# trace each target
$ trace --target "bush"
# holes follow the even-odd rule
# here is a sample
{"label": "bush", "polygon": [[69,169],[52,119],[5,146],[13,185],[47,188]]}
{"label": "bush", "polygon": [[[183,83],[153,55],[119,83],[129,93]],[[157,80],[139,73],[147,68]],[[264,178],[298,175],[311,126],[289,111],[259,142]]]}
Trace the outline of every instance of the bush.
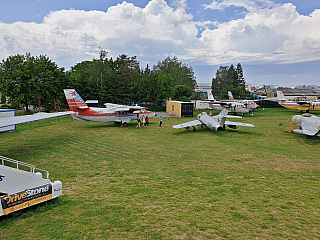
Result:
{"label": "bush", "polygon": [[10,105],[6,104],[2,104],[0,108],[3,109],[9,109],[12,107]]}

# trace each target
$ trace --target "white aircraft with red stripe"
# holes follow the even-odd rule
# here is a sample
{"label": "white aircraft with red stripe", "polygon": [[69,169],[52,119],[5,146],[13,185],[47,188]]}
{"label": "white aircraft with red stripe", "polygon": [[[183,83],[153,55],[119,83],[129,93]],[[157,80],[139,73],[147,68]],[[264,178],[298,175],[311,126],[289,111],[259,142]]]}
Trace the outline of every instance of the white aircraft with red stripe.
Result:
{"label": "white aircraft with red stripe", "polygon": [[[254,102],[256,101],[252,100],[235,100],[233,96],[231,91],[228,91],[228,96],[230,101],[239,102],[244,104],[247,109],[251,109],[252,110],[260,107],[259,106],[259,105]],[[227,100],[226,102],[228,102]]]}
{"label": "white aircraft with red stripe", "polygon": [[74,89],[64,89],[64,91],[70,110],[74,112],[73,118],[77,120],[85,121],[108,122],[113,122],[122,124],[125,126],[132,120],[136,120],[140,117],[138,116],[151,118],[155,117],[155,113],[148,111],[146,107],[136,106],[131,106],[109,103],[105,104],[106,108],[89,107],[80,96]]}

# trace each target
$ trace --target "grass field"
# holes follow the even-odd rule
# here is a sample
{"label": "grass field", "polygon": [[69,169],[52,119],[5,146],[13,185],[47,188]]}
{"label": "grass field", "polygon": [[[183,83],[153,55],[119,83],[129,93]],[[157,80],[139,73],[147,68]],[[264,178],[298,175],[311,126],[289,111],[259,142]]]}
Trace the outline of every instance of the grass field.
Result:
{"label": "grass field", "polygon": [[185,118],[177,118],[163,119],[163,128],[158,128],[158,119],[151,119],[150,128],[135,129],[136,123],[131,123],[125,129],[110,123],[81,122],[73,120],[51,125],[38,125],[32,128],[19,128],[16,132],[0,134],[0,155],[29,163],[50,171],[50,180],[62,180],[64,196],[28,210],[21,217],[0,219],[0,239],[7,239],[215,239],[320,239],[320,140],[307,140],[303,135],[289,134],[284,132],[287,119],[296,112],[285,109],[258,109],[253,116],[249,115],[238,121],[255,124],[255,128],[239,128],[235,130],[229,128],[224,132],[214,132],[204,128],[195,133],[184,129],[172,129],[172,125],[192,120]]}

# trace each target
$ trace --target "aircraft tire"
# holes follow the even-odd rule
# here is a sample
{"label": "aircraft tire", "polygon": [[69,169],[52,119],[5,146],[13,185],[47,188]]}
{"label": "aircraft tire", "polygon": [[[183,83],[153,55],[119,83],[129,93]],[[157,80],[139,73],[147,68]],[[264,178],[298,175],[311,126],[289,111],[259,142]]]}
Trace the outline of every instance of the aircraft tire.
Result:
{"label": "aircraft tire", "polygon": [[127,123],[125,121],[123,124],[124,127],[127,127]]}

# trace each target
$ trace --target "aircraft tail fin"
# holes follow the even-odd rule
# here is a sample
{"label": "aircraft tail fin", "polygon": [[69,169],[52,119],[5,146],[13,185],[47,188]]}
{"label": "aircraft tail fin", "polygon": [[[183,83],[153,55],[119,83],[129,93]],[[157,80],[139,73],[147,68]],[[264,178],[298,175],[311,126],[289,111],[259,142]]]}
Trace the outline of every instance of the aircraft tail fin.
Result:
{"label": "aircraft tail fin", "polygon": [[234,100],[234,98],[231,91],[228,91],[228,94],[229,100]]}
{"label": "aircraft tail fin", "polygon": [[208,100],[212,100],[213,102],[214,98],[211,90],[208,90],[207,92],[208,96]]}
{"label": "aircraft tail fin", "polygon": [[217,115],[221,118],[226,118],[228,114],[228,110],[225,108]]}
{"label": "aircraft tail fin", "polygon": [[69,106],[70,110],[75,112],[79,112],[79,109],[84,109],[89,108],[88,106],[80,96],[74,89],[64,89],[64,92]]}
{"label": "aircraft tail fin", "polygon": [[282,91],[277,91],[277,97],[278,101],[283,101],[287,100]]}

